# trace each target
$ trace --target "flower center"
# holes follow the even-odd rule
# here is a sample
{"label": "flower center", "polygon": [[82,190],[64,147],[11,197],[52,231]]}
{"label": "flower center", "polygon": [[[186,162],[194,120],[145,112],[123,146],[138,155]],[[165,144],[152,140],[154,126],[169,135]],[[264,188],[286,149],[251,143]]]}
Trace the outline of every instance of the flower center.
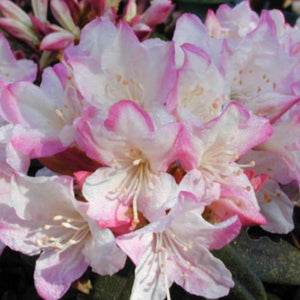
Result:
{"label": "flower center", "polygon": [[121,184],[121,185],[116,188],[116,192],[118,192],[118,196],[124,196],[128,199],[132,199],[132,206],[133,216],[132,225],[129,229],[134,230],[137,224],[139,224],[138,207],[138,200],[142,193],[146,197],[150,197],[150,193],[154,188],[153,177],[148,160],[139,149],[130,148],[129,150],[124,152],[124,157],[114,161],[113,168],[126,172],[127,176],[126,177]]}
{"label": "flower center", "polygon": [[61,215],[57,215],[52,218],[51,224],[45,224],[42,229],[38,230],[41,232],[42,237],[36,240],[36,244],[40,247],[44,249],[51,248],[55,248],[60,251],[66,250],[69,246],[77,244],[82,242],[86,238],[90,231],[89,228],[88,223],[79,215],[75,217],[69,217]]}

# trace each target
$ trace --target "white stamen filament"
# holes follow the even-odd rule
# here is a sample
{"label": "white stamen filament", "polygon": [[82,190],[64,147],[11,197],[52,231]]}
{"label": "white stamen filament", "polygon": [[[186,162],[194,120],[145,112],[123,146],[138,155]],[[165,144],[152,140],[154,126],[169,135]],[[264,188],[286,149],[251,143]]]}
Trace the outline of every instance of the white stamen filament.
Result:
{"label": "white stamen filament", "polygon": [[167,259],[166,254],[167,256],[166,249],[163,245],[163,234],[157,233],[159,234],[155,234],[156,238],[156,248],[155,246],[156,251],[158,254],[158,263],[161,268],[161,273],[163,274],[164,278],[165,288],[166,292],[166,296],[167,300],[171,300],[170,291],[169,292],[168,275],[166,269]]}
{"label": "white stamen filament", "polygon": [[135,149],[130,149],[124,153],[125,157],[118,158],[118,160],[114,160],[112,167],[123,172],[126,172],[127,175],[117,188],[115,190],[115,195],[112,197],[118,198],[120,202],[124,195],[126,200],[132,198],[132,204],[133,216],[132,225],[129,229],[134,230],[136,226],[139,222],[138,209],[138,200],[140,196],[141,192],[144,187],[145,191],[145,194],[150,195],[147,189],[153,190],[155,187],[152,181],[150,180],[153,176],[150,170],[148,161],[145,159],[140,151]]}
{"label": "white stamen filament", "polygon": [[66,217],[62,215],[56,215],[51,219],[55,222],[50,224],[45,224],[42,229],[38,229],[37,231],[42,233],[43,237],[36,240],[36,244],[40,247],[45,249],[49,248],[56,248],[62,251],[66,249],[71,245],[77,244],[81,242],[86,238],[89,233],[89,227],[87,222],[80,216],[77,218],[72,218]]}

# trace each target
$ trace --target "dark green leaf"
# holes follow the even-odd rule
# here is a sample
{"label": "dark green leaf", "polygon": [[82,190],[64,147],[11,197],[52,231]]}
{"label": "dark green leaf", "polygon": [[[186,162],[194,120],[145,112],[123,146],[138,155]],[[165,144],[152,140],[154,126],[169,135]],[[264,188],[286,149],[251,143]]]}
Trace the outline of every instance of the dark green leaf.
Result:
{"label": "dark green leaf", "polygon": [[259,276],[262,281],[269,283],[296,285],[300,285],[300,251],[284,240],[280,240],[280,242],[274,242],[267,237],[263,237],[256,240],[250,238],[244,231],[233,243],[235,249],[238,253],[240,257],[247,265],[251,266],[251,269]]}
{"label": "dark green leaf", "polygon": [[125,269],[116,274],[112,276],[98,276],[95,282],[94,287],[94,291],[92,297],[93,300],[126,300],[130,299],[131,291],[133,283],[134,277],[134,271],[133,273],[134,267],[131,265],[126,265]]}
{"label": "dark green leaf", "polygon": [[266,300],[267,298],[263,285],[260,279],[255,272],[254,273],[249,264],[241,258],[239,254],[232,245],[229,245],[224,248],[217,251],[213,251],[214,255],[222,260],[226,266],[231,272],[235,283],[235,286],[231,290],[228,298],[238,300]]}

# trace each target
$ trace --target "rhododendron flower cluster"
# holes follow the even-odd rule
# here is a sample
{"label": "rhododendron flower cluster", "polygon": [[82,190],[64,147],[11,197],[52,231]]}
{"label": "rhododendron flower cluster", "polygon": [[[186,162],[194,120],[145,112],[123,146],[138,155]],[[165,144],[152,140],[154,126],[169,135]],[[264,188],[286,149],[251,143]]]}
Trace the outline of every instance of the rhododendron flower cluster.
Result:
{"label": "rhododendron flower cluster", "polygon": [[[11,0],[0,0],[0,12],[3,16],[0,20],[0,28],[4,30],[15,38],[24,42],[40,54],[40,67],[43,67],[60,56],[60,51],[73,44],[79,40],[81,29],[90,21],[98,17],[103,16],[117,24],[120,20],[130,25],[141,40],[145,39],[149,37],[154,27],[158,24],[163,23],[173,9],[173,5],[170,0],[155,0],[151,1],[143,0],[129,0],[124,9],[120,8],[121,0],[114,0],[31,0],[32,11],[28,14]],[[49,16],[50,12],[52,17],[49,22]]]}
{"label": "rhododendron flower cluster", "polygon": [[[210,251],[224,247],[238,235],[243,226],[259,225],[273,233],[289,233],[293,228],[293,190],[297,190],[300,179],[300,141],[299,24],[292,27],[286,24],[279,10],[265,11],[259,16],[244,2],[233,8],[223,5],[215,12],[209,11],[204,24],[196,15],[184,14],[178,19],[172,41],[165,41],[155,38],[139,39],[140,30],[148,31],[171,7],[170,2],[156,1],[141,15],[137,14],[136,1],[129,1],[122,18],[116,22],[116,5],[107,1],[96,7],[97,1],[50,1],[52,12],[61,27],[47,23],[47,1],[32,1],[35,14],[30,17],[20,10],[14,10],[12,1],[0,1],[0,8],[4,17],[0,19],[0,26],[31,43],[38,43],[37,32],[42,50],[61,50],[59,62],[42,70],[41,81],[35,81],[37,68],[34,62],[28,59],[16,60],[4,36],[0,35],[0,77],[1,155],[0,240],[3,245],[27,255],[38,255],[34,276],[35,287],[42,299],[60,299],[75,280],[81,277],[89,265],[96,274],[111,275],[123,269],[127,256],[135,264],[135,275],[131,299],[171,299],[169,289],[174,282],[190,293],[209,298],[225,296],[234,285],[231,274],[222,261],[213,256]],[[32,178],[27,175],[32,159],[39,161],[43,167]],[[93,18],[86,20],[84,28],[80,30],[76,21],[88,8]],[[62,14],[62,7],[69,8]]]}

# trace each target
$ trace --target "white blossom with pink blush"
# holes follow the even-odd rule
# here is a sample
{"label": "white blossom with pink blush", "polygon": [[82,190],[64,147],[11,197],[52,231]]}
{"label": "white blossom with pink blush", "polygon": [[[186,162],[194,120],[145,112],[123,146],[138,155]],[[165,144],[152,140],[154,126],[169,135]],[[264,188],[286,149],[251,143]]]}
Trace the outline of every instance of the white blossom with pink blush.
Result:
{"label": "white blossom with pink blush", "polygon": [[28,82],[21,82],[9,84],[3,87],[0,100],[1,113],[6,120],[15,125],[11,142],[16,149],[32,158],[48,156],[64,150],[74,141],[74,136],[73,121],[81,115],[82,108],[84,104],[74,85],[72,78],[63,64],[57,64],[53,68],[49,67],[43,73],[43,78],[40,87]]}
{"label": "white blossom with pink blush", "polygon": [[[107,166],[99,169],[86,178],[83,188],[83,194],[89,203],[88,215],[102,224],[102,226],[115,227],[119,222],[123,223],[125,219],[130,220],[126,214],[132,205],[133,217],[132,224],[135,225],[139,223],[138,211],[151,221],[157,214],[165,214],[167,200],[164,192],[156,194],[154,191],[158,189],[163,191],[164,187],[174,185],[174,178],[166,172],[169,165],[178,159],[184,159],[186,155],[185,149],[190,147],[187,140],[183,146],[185,128],[181,123],[169,123],[159,128],[155,128],[154,124],[149,115],[134,102],[122,100],[111,107],[107,118],[101,121],[97,115],[93,118],[87,115],[81,119],[78,129],[79,134],[78,145],[92,158]],[[153,198],[154,194],[158,197]]]}
{"label": "white blossom with pink blush", "polygon": [[110,229],[102,229],[87,217],[86,212],[88,204],[75,200],[73,192],[73,179],[67,176],[41,177],[16,176],[12,178],[11,183],[8,187],[9,191],[9,199],[1,201],[1,219],[0,240],[13,249],[29,255],[41,254],[36,263],[34,278],[36,288],[41,297],[48,300],[60,299],[69,288],[72,282],[83,274],[89,265],[98,273],[102,275],[111,275],[123,267],[127,256],[116,246],[114,237]]}
{"label": "white blossom with pink blush", "polygon": [[82,31],[81,39],[79,45],[68,49],[65,54],[66,60],[70,65],[73,70],[76,83],[80,92],[88,102],[97,107],[108,107],[114,103],[124,99],[137,102],[142,108],[147,110],[150,115],[159,119],[161,114],[165,118],[171,118],[166,114],[164,105],[176,83],[177,75],[174,64],[174,48],[172,42],[165,42],[158,39],[149,39],[142,43],[138,40],[133,31],[127,24],[121,22],[117,28],[110,22],[102,18],[90,22]]}
{"label": "white blossom with pink blush", "polygon": [[214,225],[205,221],[202,216],[204,208],[203,203],[199,202],[192,193],[181,192],[176,206],[163,218],[141,229],[117,238],[117,243],[136,265],[135,278],[131,296],[131,300],[148,299],[170,299],[169,288],[174,282],[181,286],[189,293],[210,298],[217,298],[228,294],[229,290],[233,285],[231,275],[222,262],[214,257],[208,250],[221,248],[228,243],[239,233],[240,225],[238,218],[234,217],[224,222]]}
{"label": "white blossom with pink blush", "polygon": [[194,168],[197,168],[203,172],[203,176],[207,176],[217,182],[222,184],[221,196],[212,203],[211,209],[215,211],[216,219],[223,220],[230,216],[237,214],[244,225],[248,224],[265,224],[265,219],[259,212],[259,208],[255,194],[250,181],[243,173],[243,168],[248,167],[253,167],[255,164],[252,160],[245,164],[239,164],[235,162],[252,148],[269,139],[273,131],[272,127],[267,119],[256,116],[250,113],[241,105],[232,101],[220,116],[214,119],[195,130],[194,138],[198,138],[202,141],[202,145],[198,150],[197,147],[193,153],[197,155],[198,161]]}
{"label": "white blossom with pink blush", "polygon": [[[230,91],[230,99],[234,101],[238,101],[257,115],[264,116],[274,122],[297,102],[299,101],[299,97],[293,93],[291,86],[297,79],[296,72],[296,68],[299,62],[298,58],[290,56],[281,47],[276,36],[276,28],[274,23],[269,14],[264,13],[261,18],[260,22],[256,29],[250,33],[243,39],[237,43],[230,40],[225,40],[222,55],[222,67],[225,73],[225,77],[228,81],[228,87]],[[258,47],[262,51],[257,51]]]}

